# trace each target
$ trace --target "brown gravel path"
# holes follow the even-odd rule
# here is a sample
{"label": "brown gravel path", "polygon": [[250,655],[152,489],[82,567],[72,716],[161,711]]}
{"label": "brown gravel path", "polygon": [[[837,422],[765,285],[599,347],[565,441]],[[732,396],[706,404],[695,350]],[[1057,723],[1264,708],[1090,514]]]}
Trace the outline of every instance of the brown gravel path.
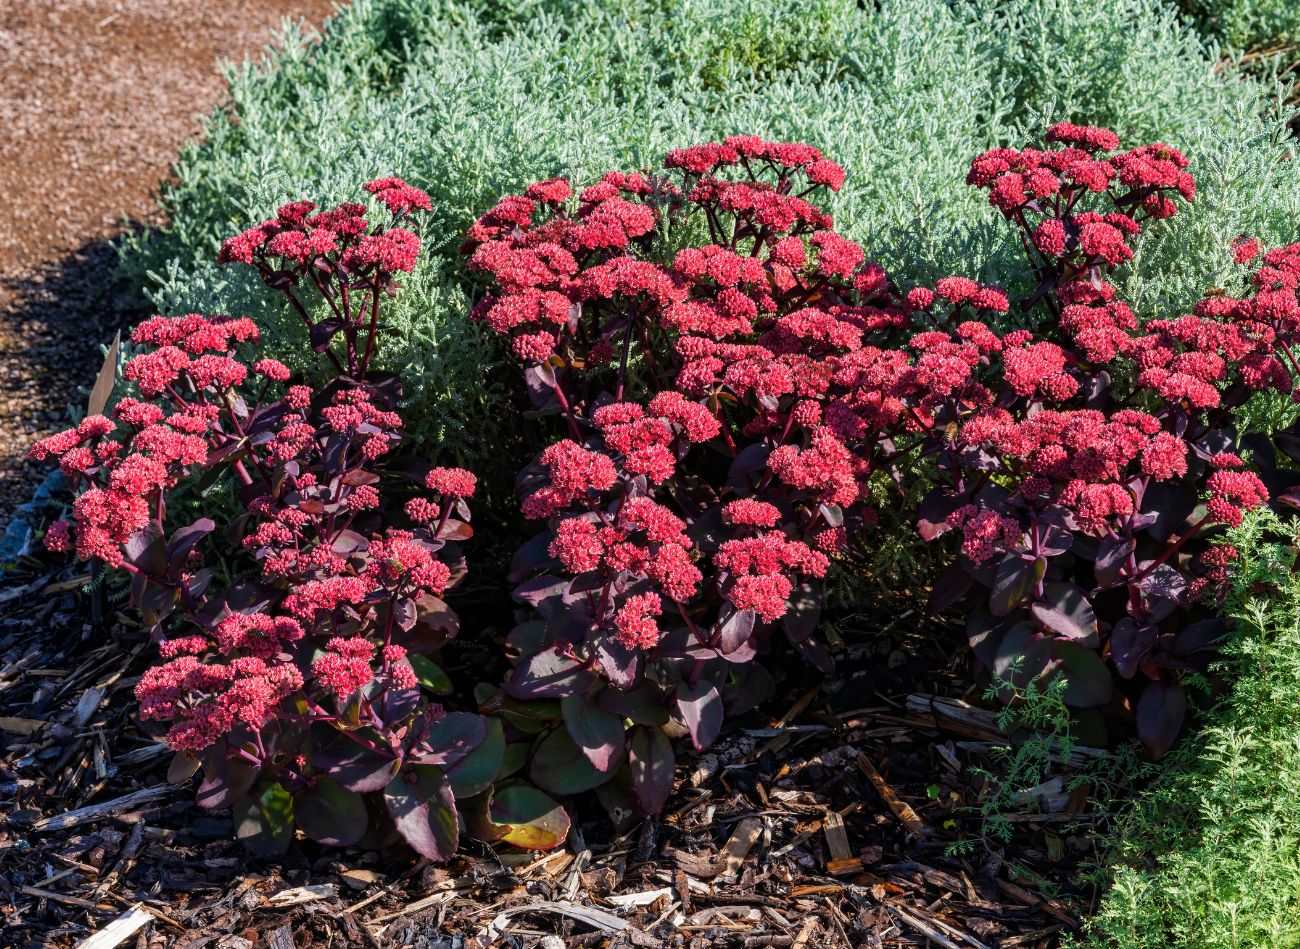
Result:
{"label": "brown gravel path", "polygon": [[287,16],[318,25],[336,4],[327,0],[0,0],[0,526],[40,473],[22,462],[28,443],[62,424],[68,403],[82,399],[79,387],[88,386],[100,363],[99,346],[142,307],[127,288],[112,280],[113,256],[106,242],[124,226],[158,224],[154,196],[179,146],[200,131],[199,119],[221,101],[224,86],[216,63],[258,55]]}

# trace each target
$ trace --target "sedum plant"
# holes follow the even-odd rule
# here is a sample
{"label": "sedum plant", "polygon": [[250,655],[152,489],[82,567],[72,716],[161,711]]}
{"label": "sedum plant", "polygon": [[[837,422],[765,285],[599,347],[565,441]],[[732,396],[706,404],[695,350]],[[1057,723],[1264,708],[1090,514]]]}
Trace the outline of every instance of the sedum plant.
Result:
{"label": "sedum plant", "polygon": [[1047,116],[1106,124],[1130,140],[1179,142],[1200,170],[1198,206],[1166,224],[1111,279],[1136,311],[1158,317],[1177,315],[1234,273],[1223,244],[1247,230],[1269,245],[1287,241],[1300,208],[1300,176],[1288,155],[1285,116],[1274,116],[1267,89],[1221,68],[1165,0],[958,0],[787,0],[722,0],[660,3],[467,0],[354,0],[329,20],[319,46],[291,35],[264,65],[232,69],[230,103],[178,161],[176,184],[163,192],[168,225],[126,241],[122,259],[164,313],[239,312],[258,319],[268,352],[300,371],[316,369],[298,313],[264,294],[252,272],[215,266],[212,254],[236,223],[259,219],[300,193],[348,201],[359,175],[397,174],[428,189],[435,207],[418,229],[425,249],[401,296],[391,303],[382,366],[407,380],[407,436],[431,459],[471,466],[481,476],[482,501],[505,507],[514,462],[498,463],[500,445],[528,452],[507,365],[484,332],[463,320],[473,282],[456,250],[465,231],[498,196],[554,174],[589,182],[611,168],[645,168],[673,146],[750,130],[769,139],[835,143],[836,159],[855,172],[826,204],[845,235],[891,271],[925,282],[955,271],[1020,292],[1018,248],[1001,235],[997,215],[960,181],[971,156],[992,146],[1026,142]]}
{"label": "sedum plant", "polygon": [[[1234,451],[1233,411],[1262,389],[1292,390],[1289,348],[1295,329],[1295,247],[1268,253],[1249,297],[1210,296],[1190,315],[1140,326],[1107,277],[1134,254],[1135,240],[1196,196],[1184,156],[1160,143],[1124,151],[1111,131],[1062,123],[1049,130],[1047,149],[997,149],[975,159],[968,178],[1016,225],[1037,285],[1018,303],[1021,313],[1046,311],[1042,331],[1000,331],[984,319],[1008,313],[1007,294],[961,276],[902,291],[809,200],[844,182],[844,170],[808,146],[745,137],[668,153],[662,175],[612,173],[575,194],[565,179],[545,180],[501,201],[470,229],[469,268],[490,274],[491,289],[474,314],[511,341],[538,413],[559,416],[565,436],[544,450],[518,482],[525,515],[549,524],[515,559],[516,598],[534,609],[514,635],[521,659],[505,692],[517,700],[584,694],[587,707],[620,702],[610,690],[653,698],[666,733],[687,733],[700,750],[716,737],[724,708],[742,708],[755,691],[755,674],[743,668],[779,621],[804,655],[825,664],[825,651],[811,636],[829,557],[869,558],[874,494],[924,495],[917,528],[927,541],[948,533],[962,537],[953,565],[936,587],[936,608],[986,590],[969,626],[977,658],[1018,685],[1061,676],[1067,703],[1129,718],[1153,755],[1163,755],[1181,730],[1186,704],[1182,676],[1205,665],[1224,629],[1212,609],[1235,552],[1212,536],[1268,500],[1269,490]],[[643,807],[658,800],[646,765],[613,715],[606,715],[595,747],[587,718],[575,711],[533,761],[535,777],[576,743],[593,773],[630,783]],[[1244,264],[1258,249],[1244,241],[1235,253]]]}
{"label": "sedum plant", "polygon": [[[380,844],[397,835],[426,858],[451,859],[458,843],[457,801],[478,798],[480,832],[492,837],[523,835],[536,847],[559,843],[568,819],[536,789],[517,787],[490,804],[484,796],[503,764],[503,723],[470,711],[447,711],[436,697],[451,685],[429,656],[458,631],[460,620],[441,597],[466,574],[460,543],[472,537],[468,500],[476,488],[472,473],[394,457],[402,437],[401,383],[367,368],[381,323],[380,302],[414,261],[419,239],[402,227],[369,225],[359,204],[321,212],[299,201],[223,245],[222,260],[255,265],[267,283],[295,300],[305,284],[324,296],[338,315],[312,325],[313,348],[329,357],[335,377],[319,389],[291,382],[290,369],[274,359],[255,357],[260,330],[246,317],[154,317],[135,328],[131,341],[144,350],[125,365],[124,376],[139,394],[119,400],[109,416],[94,416],[33,446],[34,459],[54,457],[79,489],[70,519],[51,526],[46,545],[123,570],[163,662],[145,672],[135,690],[142,717],[168,723],[167,742],[204,773],[198,800],[206,807],[234,806],[239,835],[259,854],[283,851],[297,828],[324,845]],[[230,488],[245,512],[220,528],[208,517],[177,526],[168,516],[169,497],[182,480]],[[391,178],[367,184],[396,215],[429,207],[427,195]],[[233,581],[223,587],[203,561],[216,545],[237,564]]]}

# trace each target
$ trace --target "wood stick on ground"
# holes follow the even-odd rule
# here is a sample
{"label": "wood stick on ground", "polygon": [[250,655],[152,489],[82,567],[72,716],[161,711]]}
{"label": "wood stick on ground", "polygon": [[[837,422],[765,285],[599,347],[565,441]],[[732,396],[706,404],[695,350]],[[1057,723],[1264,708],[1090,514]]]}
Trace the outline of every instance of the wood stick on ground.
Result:
{"label": "wood stick on ground", "polygon": [[[769,860],[778,858],[786,855],[811,838],[822,829],[823,821],[817,821],[809,828],[799,833],[788,843],[769,855]],[[836,812],[841,818],[845,817],[861,808],[862,804],[859,802],[855,802]]]}
{"label": "wood stick on ground", "polygon": [[109,801],[91,805],[58,815],[40,819],[32,825],[33,832],[49,832],[65,830],[76,825],[124,813],[137,808],[141,805],[159,800],[171,794],[175,789],[172,785],[164,784],[140,789]]}
{"label": "wood stick on ground", "polygon": [[763,825],[761,819],[754,817],[746,817],[737,824],[723,849],[725,860],[724,875],[734,877],[739,873],[745,859],[756,843],[761,835]]}
{"label": "wood stick on ground", "polygon": [[141,904],[136,903],[106,926],[80,943],[77,949],[112,949],[125,941],[154,919],[153,915],[142,908]]}
{"label": "wood stick on ground", "polygon": [[96,912],[112,912],[111,908],[102,906],[94,902],[76,897],[66,895],[30,886],[23,886],[20,891],[26,895],[74,906]]}
{"label": "wood stick on ground", "polygon": [[449,884],[444,884],[445,888],[415,901],[398,910],[367,921],[367,925],[373,926],[385,923],[390,921],[454,899],[459,890],[468,889],[475,885],[470,881],[455,881]]}
{"label": "wood stick on ground", "polygon": [[592,907],[569,903],[543,901],[514,907],[501,912],[488,924],[483,934],[492,939],[498,938],[503,934],[511,916],[534,912],[551,913],[575,919],[595,929],[621,931],[629,928],[627,921],[604,911]]}
{"label": "wood stick on ground", "polygon": [[1073,916],[1053,900],[1043,898],[1009,881],[997,879],[997,886],[1004,893],[1026,906],[1041,909],[1071,928],[1077,928],[1080,924]]}
{"label": "wood stick on ground", "polygon": [[817,925],[817,919],[813,916],[809,916],[805,921],[801,930],[791,945],[791,949],[805,949],[809,942]]}
{"label": "wood stick on ground", "polygon": [[920,837],[926,834],[928,827],[911,806],[901,799],[866,756],[859,750],[857,760],[858,767],[874,786],[889,808],[913,835]]}
{"label": "wood stick on ground", "polygon": [[901,907],[896,905],[889,905],[889,909],[897,919],[910,929],[923,935],[928,939],[947,949],[964,949],[961,945],[951,940],[940,930],[918,915],[914,915]]}

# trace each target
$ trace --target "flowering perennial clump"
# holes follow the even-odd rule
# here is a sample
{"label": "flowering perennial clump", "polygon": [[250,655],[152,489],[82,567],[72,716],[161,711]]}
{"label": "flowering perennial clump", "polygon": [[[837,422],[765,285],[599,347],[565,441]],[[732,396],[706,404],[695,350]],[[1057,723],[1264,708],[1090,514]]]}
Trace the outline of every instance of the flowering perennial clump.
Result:
{"label": "flowering perennial clump", "polygon": [[[475,689],[476,711],[447,711],[425,693],[456,694],[429,656],[460,624],[441,597],[463,577],[473,473],[393,458],[401,438],[400,383],[369,368],[382,327],[379,302],[414,265],[420,240],[400,225],[371,226],[360,203],[322,212],[302,201],[224,243],[220,261],[254,266],[309,324],[313,348],[331,360],[333,381],[312,388],[276,360],[256,358],[257,325],[232,317],[155,317],[137,327],[124,378],[134,389],[110,411],[33,446],[34,459],[55,458],[79,489],[69,519],[50,526],[46,545],[124,570],[163,659],[136,687],[143,717],[167,722],[173,746],[205,760],[204,803],[241,807],[243,835],[269,850],[287,845],[286,810],[308,835],[327,844],[361,840],[377,793],[394,828],[426,857],[449,858],[461,824],[483,840],[557,844],[568,820],[551,798],[601,787],[618,813],[658,812],[671,790],[678,734],[706,749],[732,714],[763,700],[774,682],[755,660],[781,634],[809,661],[829,671],[830,655],[815,635],[827,571],[868,561],[881,504],[911,512],[925,542],[950,537],[951,565],[935,587],[932,608],[967,602],[973,652],[994,675],[1013,681],[1064,675],[1068,703],[1109,709],[1161,755],[1182,727],[1185,673],[1205,666],[1224,627],[1212,614],[1238,553],[1215,536],[1272,497],[1300,498],[1300,477],[1276,456],[1300,458],[1296,432],[1239,440],[1233,412],[1265,389],[1297,395],[1300,244],[1264,252],[1244,236],[1224,252],[1256,270],[1244,297],[1213,291],[1186,316],[1142,321],[1109,282],[1143,233],[1196,198],[1186,158],[1161,143],[1123,151],[1113,131],[1060,123],[1040,148],[996,149],[974,159],[968,179],[1015,228],[1038,285],[1024,300],[961,275],[901,288],[814,203],[846,173],[812,146],[742,136],[670,152],[657,172],[610,172],[582,188],[555,177],[503,198],[471,226],[462,250],[486,289],[470,315],[502,338],[522,364],[534,415],[555,420],[553,438],[517,476],[519,514],[540,531],[516,551],[507,579],[520,606],[507,681]],[[169,528],[168,496],[182,481],[226,477],[245,512],[220,534],[210,520]],[[425,192],[385,177],[364,186],[395,222],[431,208]],[[202,551],[222,536],[243,573],[220,589]],[[313,284],[332,314],[314,322],[297,291]]]}
{"label": "flowering perennial clump", "polygon": [[[1158,754],[1176,737],[1182,715],[1181,674],[1202,664],[1221,629],[1204,608],[1221,591],[1228,559],[1212,545],[1212,529],[1269,500],[1266,484],[1233,453],[1229,410],[1259,390],[1292,388],[1296,247],[1269,252],[1248,299],[1210,296],[1187,317],[1141,323],[1107,279],[1143,232],[1195,198],[1195,183],[1180,152],[1160,143],[1124,151],[1111,131],[1062,123],[1049,130],[1044,148],[998,149],[974,159],[968,179],[1018,228],[1039,285],[1019,308],[1043,307],[1050,319],[1039,331],[1003,329],[1012,304],[1003,290],[958,275],[904,291],[811,201],[819,188],[839,188],[844,172],[811,147],[741,136],[668,154],[661,175],[612,173],[584,189],[553,179],[502,200],[473,226],[464,252],[491,285],[473,314],[511,342],[538,410],[562,416],[567,438],[544,450],[519,483],[524,512],[548,527],[516,560],[520,599],[536,607],[546,628],[505,689],[516,699],[545,694],[534,669],[559,664],[581,671],[587,691],[654,689],[700,748],[716,733],[713,706],[760,694],[732,673],[780,622],[806,656],[824,663],[825,652],[810,635],[829,559],[864,558],[878,497],[916,494],[908,476],[922,459],[938,470],[938,483],[919,506],[919,530],[928,541],[950,532],[961,538],[957,560],[936,591],[936,608],[984,587],[989,601],[971,628],[977,654],[995,673],[1066,675],[1074,704],[1113,706]],[[699,232],[707,242],[670,251],[662,235]],[[656,745],[638,740],[637,723],[628,737],[629,754]],[[650,765],[632,771],[643,804],[657,792],[636,782]],[[1240,263],[1257,250],[1244,239],[1234,250]],[[576,742],[584,725],[567,723]]]}
{"label": "flowering perennial clump", "polygon": [[[330,210],[320,210],[312,201],[298,200],[281,206],[274,217],[223,241],[217,263],[253,265],[267,286],[281,292],[309,330],[312,350],[325,354],[338,372],[359,379],[367,374],[381,327],[379,317],[381,297],[397,292],[396,274],[414,269],[421,245],[418,235],[399,223],[414,213],[431,211],[430,196],[398,178],[388,177],[368,181],[363,188],[388,210],[389,224],[371,224],[366,204],[348,201]],[[329,315],[315,321],[300,291],[312,286],[328,306]],[[335,350],[335,337],[342,337],[342,355]]]}
{"label": "flowering perennial clump", "polygon": [[[203,762],[202,804],[236,806],[241,833],[255,849],[271,852],[288,845],[294,825],[326,844],[353,844],[372,828],[367,795],[376,795],[403,837],[424,856],[446,860],[456,852],[458,799],[480,795],[494,776],[505,747],[501,721],[468,712],[447,710],[428,694],[430,677],[445,678],[427,656],[458,631],[458,619],[441,597],[465,572],[458,544],[471,536],[467,501],[477,488],[471,472],[403,462],[401,479],[386,468],[401,439],[400,391],[388,377],[341,375],[320,388],[293,383],[285,365],[252,355],[260,333],[251,320],[190,315],[147,319],[131,335],[140,351],[123,372],[138,394],[119,399],[109,416],[95,416],[32,447],[33,458],[56,458],[79,490],[69,519],[52,525],[46,544],[123,569],[163,659],[135,687],[142,717],[168,723],[167,742]],[[279,221],[227,241],[223,260],[281,252],[307,226],[319,251],[327,225],[345,248],[364,225],[324,224],[300,201],[281,209]],[[245,512],[222,532],[206,517],[180,528],[168,522],[169,495],[185,479],[214,483],[225,477]],[[356,260],[331,270],[305,257],[328,298],[345,298],[367,271]],[[367,186],[394,211],[428,206],[421,193],[391,178]],[[223,559],[238,564],[235,581],[221,588],[203,548],[224,539]],[[512,834],[514,818],[484,823],[489,837]]]}

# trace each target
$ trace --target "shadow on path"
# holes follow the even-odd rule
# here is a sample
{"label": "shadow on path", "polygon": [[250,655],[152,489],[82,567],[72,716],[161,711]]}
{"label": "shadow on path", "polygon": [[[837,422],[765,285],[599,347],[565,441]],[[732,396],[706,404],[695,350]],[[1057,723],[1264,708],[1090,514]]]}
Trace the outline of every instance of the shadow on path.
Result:
{"label": "shadow on path", "polygon": [[128,327],[147,315],[149,304],[118,271],[116,255],[108,240],[87,243],[72,253],[21,278],[0,279],[0,363],[6,370],[0,377],[0,524],[26,499],[49,467],[25,461],[26,450],[33,441],[67,425],[70,405],[83,413],[86,395],[103,361],[102,348],[110,343],[116,331]]}

